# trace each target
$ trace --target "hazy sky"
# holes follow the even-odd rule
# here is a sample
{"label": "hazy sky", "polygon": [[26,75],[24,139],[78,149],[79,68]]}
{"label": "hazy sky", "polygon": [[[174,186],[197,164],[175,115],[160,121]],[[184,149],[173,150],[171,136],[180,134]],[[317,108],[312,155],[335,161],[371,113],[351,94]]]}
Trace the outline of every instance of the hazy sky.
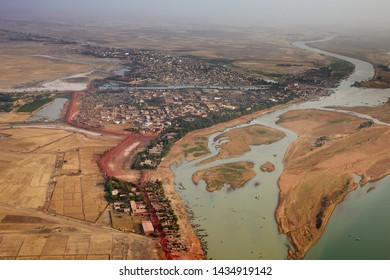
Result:
{"label": "hazy sky", "polygon": [[390,0],[385,0],[0,0],[0,18],[52,18],[57,16],[74,19],[81,18],[86,20],[113,19],[143,20],[149,22],[153,21],[201,23],[252,25],[267,23],[271,24],[290,25],[327,26],[332,28],[345,26],[356,28],[364,27],[381,28],[390,26]]}

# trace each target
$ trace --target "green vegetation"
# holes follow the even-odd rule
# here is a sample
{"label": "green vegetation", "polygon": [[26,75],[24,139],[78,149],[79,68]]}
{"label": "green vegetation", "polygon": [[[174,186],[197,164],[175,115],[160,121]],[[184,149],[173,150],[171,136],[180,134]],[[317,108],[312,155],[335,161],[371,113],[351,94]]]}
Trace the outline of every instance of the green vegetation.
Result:
{"label": "green vegetation", "polygon": [[[18,112],[32,112],[38,109],[44,105],[52,101],[56,98],[62,98],[71,99],[71,93],[61,92],[60,93],[50,94],[46,93],[37,95],[34,95],[30,93],[14,93],[10,94],[6,93],[0,93],[0,112],[9,112],[16,108]],[[15,105],[15,101],[19,100],[25,102],[25,104],[18,108],[18,107],[20,105]]]}
{"label": "green vegetation", "polygon": [[337,124],[342,123],[348,120],[343,118],[339,118],[337,119],[333,119],[328,122],[331,124]]}
{"label": "green vegetation", "polygon": [[[204,152],[200,154],[207,154],[208,150],[205,146],[197,144],[200,146],[191,149],[185,150],[184,149],[185,157],[188,157],[188,155],[196,152],[202,152]],[[202,141],[201,144],[203,144]],[[198,154],[200,153],[196,153]]]}
{"label": "green vegetation", "polygon": [[208,152],[204,152],[206,153],[195,153],[192,155],[196,158],[203,156],[208,154]]}
{"label": "green vegetation", "polygon": [[211,189],[217,189],[221,188],[224,184],[225,183],[219,180],[214,180],[212,181],[208,184],[208,187]]}
{"label": "green vegetation", "polygon": [[371,120],[364,122],[359,125],[358,128],[359,129],[367,128],[372,126],[373,124],[374,126],[374,122]]}
{"label": "green vegetation", "polygon": [[[136,195],[131,192],[132,187],[133,188],[137,188],[137,191],[139,191],[136,185],[132,183],[119,180],[119,179],[111,177],[110,177],[106,179],[105,186],[105,190],[106,192],[105,197],[107,201],[111,203],[117,201],[126,201],[131,200],[140,201],[144,201],[144,199],[143,195]],[[112,191],[114,190],[118,190],[118,194],[113,196]]]}
{"label": "green vegetation", "polygon": [[[253,106],[250,111],[244,108],[234,111],[228,111],[216,113],[207,118],[193,117],[189,119],[178,118],[172,121],[173,125],[162,133],[160,139],[152,140],[147,149],[137,154],[134,158],[131,168],[139,170],[144,169],[155,169],[160,163],[162,158],[167,155],[174,144],[188,133],[192,131],[209,127],[217,124],[226,122],[263,109],[269,108],[268,104],[261,104],[263,105]],[[199,138],[198,147],[193,147],[184,151],[187,156],[193,152],[195,157],[199,157],[208,153],[207,143],[199,144],[203,141],[208,141],[207,137]],[[161,151],[160,155],[153,155],[148,151],[158,145],[161,147]],[[187,146],[183,148],[189,147]]]}
{"label": "green vegetation", "polygon": [[354,71],[355,67],[352,63],[343,60],[339,60],[339,61],[332,63],[329,67],[331,71],[331,75],[333,79],[342,79],[347,77]]}
{"label": "green vegetation", "polygon": [[0,93],[0,112],[10,112],[13,108],[13,103],[15,100],[8,94],[6,94]]}
{"label": "green vegetation", "polygon": [[233,189],[241,187],[248,181],[253,178],[256,174],[253,170],[254,163],[244,162],[238,162],[234,163],[230,163],[221,165],[207,169],[196,172],[193,176],[194,183],[198,183],[199,180],[203,180],[206,182],[208,191],[213,191],[221,189],[225,184],[229,185]]}
{"label": "green vegetation", "polygon": [[382,71],[389,72],[390,71],[390,67],[387,65],[382,64],[378,64],[377,67],[378,68],[382,70]]}
{"label": "green vegetation", "polygon": [[72,94],[68,92],[63,92],[65,93],[56,93],[54,97],[55,98],[62,98],[71,99]]}
{"label": "green vegetation", "polygon": [[44,105],[54,100],[54,98],[50,97],[42,97],[38,96],[40,97],[35,97],[33,101],[22,106],[18,109],[18,112],[32,112],[38,109]]}

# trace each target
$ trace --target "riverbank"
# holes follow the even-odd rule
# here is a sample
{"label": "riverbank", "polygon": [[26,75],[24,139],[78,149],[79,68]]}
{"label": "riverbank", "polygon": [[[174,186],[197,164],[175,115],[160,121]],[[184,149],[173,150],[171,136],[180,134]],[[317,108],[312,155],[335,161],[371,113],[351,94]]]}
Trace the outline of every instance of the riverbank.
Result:
{"label": "riverbank", "polygon": [[390,99],[384,104],[379,106],[373,107],[364,106],[352,107],[346,107],[344,106],[332,107],[339,110],[350,111],[365,114],[373,117],[381,121],[385,122],[390,123]]}
{"label": "riverbank", "polygon": [[280,232],[286,234],[294,248],[289,249],[289,258],[302,259],[308,251],[320,238],[333,211],[356,186],[352,174],[358,174],[362,177],[361,184],[378,180],[389,174],[390,170],[386,167],[390,162],[390,148],[388,144],[390,140],[390,127],[376,124],[369,127],[359,128],[360,124],[368,120],[346,114],[319,110],[298,110],[288,112],[282,115],[278,124],[297,133],[299,137],[288,148],[283,161],[285,168],[278,182],[280,191],[278,207],[275,214],[279,227]]}
{"label": "riverbank", "polygon": [[205,259],[205,254],[200,241],[191,225],[187,210],[180,196],[175,188],[175,177],[173,172],[171,169],[171,165],[176,164],[181,164],[182,160],[192,161],[198,157],[194,156],[197,152],[193,147],[201,145],[205,147],[202,153],[205,155],[211,154],[207,147],[208,137],[213,133],[237,126],[258,117],[282,108],[289,107],[292,103],[287,103],[289,104],[280,105],[248,115],[243,116],[234,120],[207,128],[190,132],[186,135],[173,146],[167,156],[163,158],[157,170],[155,171],[148,171],[148,178],[151,180],[156,180],[158,179],[163,181],[164,189],[166,195],[170,200],[173,208],[178,218],[178,223],[180,227],[180,232],[182,237],[189,249],[188,255],[181,257],[184,259]]}

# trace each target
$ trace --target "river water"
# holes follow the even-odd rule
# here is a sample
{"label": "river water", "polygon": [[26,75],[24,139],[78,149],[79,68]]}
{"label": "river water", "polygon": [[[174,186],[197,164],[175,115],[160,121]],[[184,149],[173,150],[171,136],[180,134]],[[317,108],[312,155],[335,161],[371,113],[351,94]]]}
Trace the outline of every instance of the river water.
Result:
{"label": "river water", "polygon": [[[286,259],[288,242],[285,235],[279,234],[274,216],[278,201],[278,191],[277,181],[283,170],[282,160],[288,146],[297,136],[292,132],[277,125],[278,116],[286,112],[292,110],[312,108],[319,109],[329,106],[375,106],[387,101],[390,96],[390,90],[363,89],[351,87],[354,82],[369,79],[374,75],[373,66],[367,62],[313,48],[306,45],[314,42],[295,42],[295,46],[300,48],[345,60],[355,64],[355,72],[347,79],[342,82],[332,95],[316,100],[290,106],[259,117],[237,127],[242,127],[254,124],[260,124],[276,128],[285,132],[286,136],[282,140],[268,145],[252,146],[251,151],[238,158],[217,161],[200,167],[195,165],[200,161],[213,156],[218,153],[218,142],[214,142],[215,137],[226,131],[215,133],[209,137],[209,147],[212,154],[202,159],[189,162],[184,160],[179,166],[173,164],[172,169],[175,174],[175,187],[193,217],[192,223],[201,229],[202,239],[206,244],[207,259]],[[384,217],[379,214],[388,212],[382,212],[390,207],[387,202],[390,197],[389,177],[375,183],[377,189],[366,194],[366,187],[350,194],[344,203],[337,207],[320,241],[312,249],[306,258],[310,259],[333,258],[337,259],[346,258],[390,258],[390,254],[381,250],[382,254],[366,253],[368,248],[376,248],[369,243],[382,244],[390,242],[390,224],[386,226],[381,237],[372,230],[364,230],[364,239],[362,229],[370,228],[374,220],[378,222],[375,226],[381,233]],[[233,190],[226,187],[219,191],[211,193],[206,190],[204,181],[194,186],[191,177],[196,171],[221,164],[236,161],[249,161],[255,164],[254,169],[257,173],[256,177],[241,188]],[[274,163],[276,167],[275,171],[271,173],[262,173],[259,166],[267,161]],[[348,238],[353,241],[351,246],[339,240],[340,234],[342,239]],[[362,250],[355,254],[357,242]],[[376,236],[371,238],[365,236],[369,234]],[[334,250],[337,246],[341,250]],[[346,249],[350,253],[344,254]],[[349,223],[344,223],[347,218]],[[350,220],[349,215],[354,216]],[[323,40],[332,40],[327,38]]]}
{"label": "river water", "polygon": [[55,98],[54,101],[49,104],[38,111],[33,115],[29,118],[28,117],[27,122],[42,121],[53,121],[59,119],[62,111],[67,101],[68,103],[68,99],[64,98]]}

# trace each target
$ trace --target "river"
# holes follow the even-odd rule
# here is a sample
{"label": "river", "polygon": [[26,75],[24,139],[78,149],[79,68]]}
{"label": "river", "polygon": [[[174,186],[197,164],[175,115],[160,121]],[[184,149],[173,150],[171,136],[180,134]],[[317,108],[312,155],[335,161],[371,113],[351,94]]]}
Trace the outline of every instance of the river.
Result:
{"label": "river", "polygon": [[[173,165],[172,169],[175,174],[175,186],[193,219],[193,223],[198,225],[198,229],[204,229],[202,239],[206,244],[207,258],[212,259],[286,259],[288,242],[285,235],[279,234],[274,215],[278,200],[278,191],[277,181],[283,170],[282,160],[288,146],[297,136],[292,132],[275,124],[282,113],[292,110],[313,108],[319,109],[329,106],[374,106],[385,102],[390,96],[390,90],[363,89],[350,86],[355,82],[370,79],[374,74],[374,69],[372,65],[364,61],[328,52],[310,47],[306,44],[320,41],[294,42],[295,46],[311,51],[345,60],[355,64],[355,72],[347,79],[341,83],[332,95],[317,100],[289,106],[259,117],[237,127],[242,127],[254,124],[260,124],[276,128],[285,132],[286,136],[282,140],[268,145],[256,146],[251,147],[251,151],[241,157],[227,160],[220,160],[200,167],[195,165],[200,161],[213,156],[218,153],[218,142],[214,142],[214,138],[227,130],[209,136],[209,147],[212,155],[191,162],[183,161],[180,166]],[[380,223],[384,218],[379,214],[387,206],[390,195],[390,189],[385,186],[390,183],[389,177],[375,183],[379,191],[376,190],[367,194],[361,189],[349,195],[344,203],[337,207],[320,241],[313,248],[307,257],[312,259],[329,258],[343,258],[344,255],[335,253],[334,248],[340,245],[336,237],[342,232],[350,232],[351,238],[358,234],[364,235],[355,228],[367,228],[366,224],[359,219],[359,215],[367,214],[366,218],[378,221],[377,227],[378,231],[382,230]],[[232,191],[227,187],[212,193],[206,191],[204,181],[195,186],[191,179],[193,173],[202,169],[229,162],[242,161],[240,160],[253,162],[257,176],[243,187]],[[377,244],[388,241],[389,232],[386,227],[385,233],[381,235],[383,239],[378,239],[379,235],[372,239],[360,237],[360,244],[366,248],[370,248],[369,240]],[[260,165],[267,161],[274,163],[276,167],[275,171],[271,173],[264,173],[259,170]],[[356,220],[350,220],[348,225],[342,222],[344,217],[353,212]],[[350,250],[351,254],[347,254],[347,259],[354,254],[352,249],[345,244],[345,250]],[[361,254],[354,258],[371,258],[369,254]],[[364,234],[376,234],[371,230],[365,230]],[[390,258],[390,252],[380,256]],[[378,198],[374,202],[370,202],[374,196]],[[354,209],[346,213],[345,208]],[[178,187],[180,182],[185,188]],[[359,241],[353,241],[354,246]],[[321,41],[333,39],[327,38]]]}

